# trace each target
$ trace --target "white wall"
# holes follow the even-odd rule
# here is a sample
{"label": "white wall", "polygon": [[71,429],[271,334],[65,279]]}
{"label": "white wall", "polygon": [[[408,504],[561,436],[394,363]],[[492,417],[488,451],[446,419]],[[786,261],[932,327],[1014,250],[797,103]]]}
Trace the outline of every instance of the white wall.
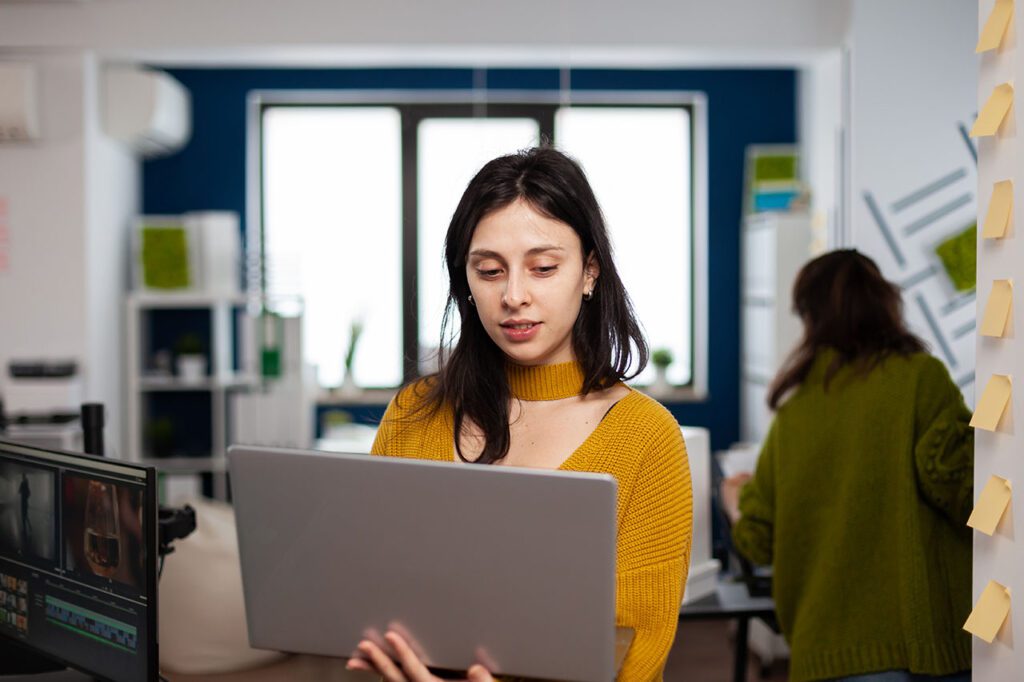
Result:
{"label": "white wall", "polygon": [[0,196],[7,197],[10,229],[9,268],[0,272],[0,319],[4,320],[0,344],[0,391],[11,359],[75,359],[81,370],[84,400],[102,402],[109,407],[106,442],[112,450],[118,448],[122,388],[122,334],[121,313],[125,281],[127,226],[139,203],[139,165],[125,149],[106,138],[100,130],[99,60],[88,52],[30,55],[37,70],[41,137],[34,143],[0,146]]}
{"label": "white wall", "polygon": [[0,375],[6,378],[8,361],[13,358],[71,358],[81,362],[86,359],[85,321],[87,313],[86,288],[86,262],[82,255],[86,245],[83,178],[85,77],[81,59],[69,54],[32,58],[37,70],[41,139],[34,143],[0,146],[0,196],[6,197],[9,206],[10,260],[8,269],[0,273],[0,317],[3,321],[0,336]]}
{"label": "white wall", "polygon": [[85,200],[85,304],[88,314],[85,321],[87,382],[84,398],[107,405],[106,445],[108,452],[116,454],[121,447],[121,428],[124,418],[123,386],[124,328],[124,296],[128,282],[129,229],[133,218],[141,209],[141,168],[138,160],[125,145],[115,142],[104,134],[101,127],[104,92],[101,85],[102,63],[92,54],[83,57],[86,88],[84,137],[85,141],[84,172]]}
{"label": "white wall", "polygon": [[823,248],[841,243],[841,195],[839,183],[843,175],[841,165],[845,158],[842,153],[843,127],[842,104],[844,100],[844,52],[837,48],[827,52],[798,72],[798,131],[801,153],[802,177],[811,189],[812,224],[815,234],[815,246]]}
{"label": "white wall", "polygon": [[[962,0],[857,0],[851,7],[850,41],[850,146],[848,223],[852,244],[874,258],[889,278],[904,285],[904,297],[909,324],[932,346],[932,351],[945,361],[971,401],[974,364],[974,297],[957,297],[932,250],[938,242],[969,225],[976,218],[976,162],[958,127],[972,124],[975,101],[977,60],[973,52],[977,36],[976,3]],[[903,207],[898,202],[945,178],[949,185]],[[916,223],[959,202],[964,203],[907,235]],[[878,210],[878,217],[871,211],[869,196]],[[886,231],[892,236],[892,246],[884,235]]]}

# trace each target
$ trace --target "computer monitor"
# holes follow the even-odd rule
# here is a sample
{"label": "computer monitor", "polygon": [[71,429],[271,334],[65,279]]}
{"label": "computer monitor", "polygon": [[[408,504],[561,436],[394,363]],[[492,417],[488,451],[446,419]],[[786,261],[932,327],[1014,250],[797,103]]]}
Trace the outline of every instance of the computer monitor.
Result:
{"label": "computer monitor", "polygon": [[157,627],[157,498],[155,469],[122,462],[0,440],[0,640],[19,644],[93,676],[116,681],[158,680]]}

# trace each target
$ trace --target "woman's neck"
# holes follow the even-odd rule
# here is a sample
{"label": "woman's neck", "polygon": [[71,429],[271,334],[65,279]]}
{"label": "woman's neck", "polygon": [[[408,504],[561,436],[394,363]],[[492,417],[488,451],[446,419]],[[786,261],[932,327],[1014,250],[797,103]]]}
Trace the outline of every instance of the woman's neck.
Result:
{"label": "woman's neck", "polygon": [[509,363],[505,366],[512,396],[525,401],[544,401],[559,400],[579,396],[582,392],[584,376],[581,366],[575,360],[551,365],[526,366]]}

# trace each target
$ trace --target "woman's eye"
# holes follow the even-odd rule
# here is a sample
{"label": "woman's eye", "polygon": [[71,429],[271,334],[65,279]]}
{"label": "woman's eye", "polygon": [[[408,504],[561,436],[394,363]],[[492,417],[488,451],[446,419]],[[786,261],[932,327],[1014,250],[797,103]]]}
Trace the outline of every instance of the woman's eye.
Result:
{"label": "woman's eye", "polygon": [[501,273],[501,269],[477,269],[478,275],[484,278],[492,278],[496,277]]}
{"label": "woman's eye", "polygon": [[557,270],[557,266],[540,266],[534,269],[538,274],[545,275],[553,274]]}

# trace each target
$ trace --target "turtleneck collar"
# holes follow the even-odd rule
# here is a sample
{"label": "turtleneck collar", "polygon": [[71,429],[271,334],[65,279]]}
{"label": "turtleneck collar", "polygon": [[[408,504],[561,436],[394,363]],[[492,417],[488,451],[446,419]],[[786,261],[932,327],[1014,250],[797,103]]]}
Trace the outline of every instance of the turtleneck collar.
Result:
{"label": "turtleneck collar", "polygon": [[583,372],[578,362],[572,361],[553,365],[525,366],[507,363],[506,368],[508,380],[512,395],[520,400],[531,401],[544,401],[564,399],[580,395],[584,378]]}

